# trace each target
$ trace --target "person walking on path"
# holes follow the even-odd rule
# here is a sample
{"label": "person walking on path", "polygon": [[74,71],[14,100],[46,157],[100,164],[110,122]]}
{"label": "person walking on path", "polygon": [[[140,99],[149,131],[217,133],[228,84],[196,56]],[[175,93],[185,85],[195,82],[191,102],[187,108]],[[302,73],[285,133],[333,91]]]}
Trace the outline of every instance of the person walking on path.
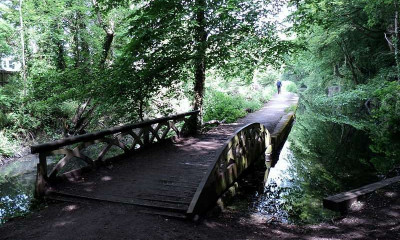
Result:
{"label": "person walking on path", "polygon": [[279,95],[281,91],[281,89],[282,83],[279,79],[276,84],[278,92]]}

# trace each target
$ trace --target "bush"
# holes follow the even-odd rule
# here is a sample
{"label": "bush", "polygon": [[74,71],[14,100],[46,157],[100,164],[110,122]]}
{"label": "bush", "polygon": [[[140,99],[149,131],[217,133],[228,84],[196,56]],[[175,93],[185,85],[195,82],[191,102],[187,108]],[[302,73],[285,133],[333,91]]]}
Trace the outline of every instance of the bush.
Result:
{"label": "bush", "polygon": [[12,140],[8,137],[6,135],[3,131],[0,131],[0,157],[1,155],[6,156],[12,156],[15,151],[16,151],[17,147],[17,146],[16,142]]}
{"label": "bush", "polygon": [[375,103],[376,104],[371,106],[372,110],[372,116],[369,120],[367,127],[372,143],[370,147],[373,152],[377,154],[377,157],[371,158],[373,163],[380,172],[387,172],[396,165],[400,163],[400,89],[400,85],[397,81],[389,82],[380,81],[381,86],[377,87],[373,94]]}
{"label": "bush", "polygon": [[[262,72],[258,72],[255,77],[256,81],[249,83],[244,83],[242,79],[238,78],[225,81],[215,74],[210,76],[214,81],[208,82],[205,95],[204,104],[204,113],[203,120],[206,122],[212,120],[224,120],[228,123],[234,122],[239,118],[246,116],[248,112],[252,112],[256,111],[262,107],[264,103],[268,102],[274,94],[276,90],[273,84],[276,81],[278,73],[273,71],[266,71]],[[263,84],[270,84],[267,86]]]}
{"label": "bush", "polygon": [[238,93],[226,93],[221,91],[208,89],[207,90],[205,98],[204,111],[204,116],[203,120],[206,122],[212,120],[224,120],[228,123],[234,122],[239,118],[244,117],[248,112],[252,112],[256,111],[262,107],[272,96],[273,88],[265,88],[258,91],[249,89],[245,90],[243,95]]}
{"label": "bush", "polygon": [[257,72],[256,77],[258,79],[258,83],[265,87],[266,86],[272,85],[279,79],[281,74],[280,75],[279,71],[272,69],[268,69],[263,71]]}
{"label": "bush", "polygon": [[287,92],[297,93],[297,88],[296,84],[292,82],[288,82],[288,83],[284,85],[285,88]]}
{"label": "bush", "polygon": [[270,85],[270,86],[264,88],[260,94],[261,94],[261,99],[263,103],[265,103],[269,101],[275,93],[276,91],[275,87]]}
{"label": "bush", "polygon": [[1,110],[0,113],[0,129],[2,129],[6,127],[10,124],[10,122],[6,114],[4,114]]}
{"label": "bush", "polygon": [[206,95],[204,110],[204,121],[206,122],[212,120],[221,120],[225,119],[227,123],[235,122],[237,119],[246,115],[246,101],[243,97],[239,96],[235,96],[229,95],[223,92],[211,90]]}

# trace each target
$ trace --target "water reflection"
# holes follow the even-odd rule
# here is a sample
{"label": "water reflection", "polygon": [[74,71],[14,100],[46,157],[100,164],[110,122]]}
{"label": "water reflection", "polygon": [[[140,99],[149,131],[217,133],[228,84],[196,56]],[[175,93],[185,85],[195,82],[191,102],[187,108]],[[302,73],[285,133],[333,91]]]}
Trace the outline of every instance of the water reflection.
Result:
{"label": "water reflection", "polygon": [[[291,149],[290,141],[287,141],[283,148],[277,164],[269,171],[269,175],[265,186],[264,193],[259,200],[259,205],[263,206],[266,204],[275,204],[278,211],[279,215],[274,215],[278,221],[293,223],[313,223],[322,221],[337,216],[337,213],[324,209],[322,205],[322,199],[329,193],[322,191],[323,192],[318,191],[318,186],[317,182],[307,182],[307,177],[313,174],[303,159],[296,159],[296,158]],[[280,200],[274,201],[270,199],[276,196]],[[266,211],[267,215],[272,212]],[[319,177],[323,178],[324,176],[320,175]]]}
{"label": "water reflection", "polygon": [[0,168],[0,224],[2,224],[10,218],[23,215],[29,212],[31,201],[33,197],[34,186],[36,170],[36,165],[38,161],[37,157],[33,155],[29,155],[21,159],[19,159],[8,164]]}
{"label": "water reflection", "polygon": [[[377,177],[376,171],[366,161],[358,156],[365,154],[354,144],[342,147],[340,142],[333,139],[329,140],[329,135],[319,135],[318,142],[311,141],[300,134],[305,134],[298,125],[293,128],[288,140],[283,147],[278,161],[273,168],[268,161],[263,185],[261,176],[253,177],[262,173],[256,173],[245,180],[243,193],[251,196],[245,200],[250,201],[249,214],[256,216],[264,222],[277,222],[303,224],[308,223],[315,223],[331,219],[339,214],[325,209],[322,205],[322,199],[327,196],[358,187],[376,181]],[[346,154],[338,154],[339,151],[331,151],[317,152],[307,151],[307,143],[309,147],[339,149]]]}
{"label": "water reflection", "polygon": [[[290,147],[290,142],[286,142],[282,150],[278,161],[272,169],[268,161],[265,177],[266,181],[253,194],[250,200],[249,210],[251,215],[256,216],[264,222],[275,223],[273,222],[294,223],[300,224],[303,223],[312,223],[319,222],[337,216],[337,214],[328,210],[323,209],[322,204],[322,197],[304,186],[307,185],[312,185],[312,183],[305,183],[301,176],[307,169],[303,168],[301,174],[297,171],[296,167],[298,160],[296,160]],[[260,178],[254,179],[255,183],[260,182]]]}
{"label": "water reflection", "polygon": [[256,211],[256,213],[266,217],[267,221],[271,222],[274,221],[284,222],[288,222],[289,218],[289,214],[284,207],[286,203],[285,196],[287,196],[287,191],[293,184],[292,178],[289,173],[289,164],[288,158],[291,153],[288,147],[290,143],[286,142],[281,152],[279,160],[275,166],[271,169],[271,162],[266,162],[267,169],[264,178],[264,188],[262,194],[260,194],[254,203],[254,207]]}

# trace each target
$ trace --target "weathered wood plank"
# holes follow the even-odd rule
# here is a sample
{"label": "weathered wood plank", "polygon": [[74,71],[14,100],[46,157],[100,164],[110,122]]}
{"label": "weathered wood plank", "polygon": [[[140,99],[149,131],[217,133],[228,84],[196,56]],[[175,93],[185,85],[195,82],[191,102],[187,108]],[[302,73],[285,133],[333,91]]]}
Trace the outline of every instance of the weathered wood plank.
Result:
{"label": "weathered wood plank", "polygon": [[142,128],[154,124],[167,121],[181,119],[186,116],[190,116],[195,115],[199,113],[199,111],[191,111],[191,112],[179,114],[151,120],[140,122],[141,123],[128,124],[121,126],[111,128],[97,132],[80,135],[58,140],[53,142],[37,145],[31,146],[31,153],[38,153],[46,151],[50,151],[72,144],[80,142],[86,142],[94,140],[105,137],[105,136],[121,132],[125,132],[137,128]]}
{"label": "weathered wood plank", "polygon": [[155,201],[132,199],[125,198],[120,196],[106,195],[100,196],[102,197],[87,196],[79,194],[71,194],[67,192],[61,191],[49,191],[48,196],[49,197],[53,196],[57,197],[57,196],[66,198],[75,199],[79,199],[93,201],[105,202],[125,204],[151,208],[155,208],[159,209],[168,210],[176,212],[180,212],[184,213],[187,208],[187,204],[162,203]]}
{"label": "weathered wood plank", "polygon": [[[261,158],[268,146],[264,144],[271,141],[264,139],[269,137],[268,131],[261,123],[252,123],[241,128],[226,142],[225,146],[217,153],[215,161],[210,166],[206,174],[199,185],[196,191],[189,207],[187,213],[190,216],[204,212],[229,188],[245,169],[253,163],[257,158]],[[256,131],[261,135],[262,141],[258,141],[256,137]]]}
{"label": "weathered wood plank", "polygon": [[375,191],[378,189],[385,187],[389,185],[400,181],[400,176],[395,177],[383,180],[382,181],[370,184],[364,186],[350,191],[344,192],[331,196],[327,197],[323,199],[323,206],[328,209],[335,211],[339,211],[343,212],[347,210],[351,205],[354,202],[361,196]]}

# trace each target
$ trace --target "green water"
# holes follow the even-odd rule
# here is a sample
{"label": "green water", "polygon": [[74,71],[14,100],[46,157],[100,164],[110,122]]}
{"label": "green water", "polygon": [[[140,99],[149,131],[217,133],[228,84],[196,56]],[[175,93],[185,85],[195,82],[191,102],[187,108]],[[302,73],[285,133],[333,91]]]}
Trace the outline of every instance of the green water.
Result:
{"label": "green water", "polygon": [[312,114],[300,111],[297,115],[297,120],[282,150],[276,165],[272,167],[267,162],[267,172],[261,167],[243,181],[244,188],[237,201],[233,203],[233,208],[247,203],[248,215],[253,215],[265,222],[278,222],[302,224],[315,223],[328,220],[338,216],[337,213],[324,209],[322,205],[322,198],[362,186],[379,180],[378,175],[374,167],[368,160],[371,154],[368,148],[368,138],[363,133],[348,127],[318,120]]}
{"label": "green water", "polygon": [[324,209],[322,205],[322,199],[329,194],[326,194],[314,191],[318,187],[311,182],[306,182],[303,176],[305,174],[313,174],[305,168],[300,171],[295,166],[298,161],[293,154],[290,147],[290,142],[286,142],[282,150],[279,160],[275,166],[267,170],[266,180],[259,192],[255,193],[250,205],[250,210],[252,213],[263,217],[266,222],[272,222],[294,223],[298,224],[307,223],[316,223],[336,217],[337,213]]}
{"label": "green water", "polygon": [[31,201],[33,197],[34,185],[36,173],[36,164],[38,163],[38,159],[33,155],[29,155],[0,167],[0,224],[2,224],[12,217],[21,216],[29,212]]}

